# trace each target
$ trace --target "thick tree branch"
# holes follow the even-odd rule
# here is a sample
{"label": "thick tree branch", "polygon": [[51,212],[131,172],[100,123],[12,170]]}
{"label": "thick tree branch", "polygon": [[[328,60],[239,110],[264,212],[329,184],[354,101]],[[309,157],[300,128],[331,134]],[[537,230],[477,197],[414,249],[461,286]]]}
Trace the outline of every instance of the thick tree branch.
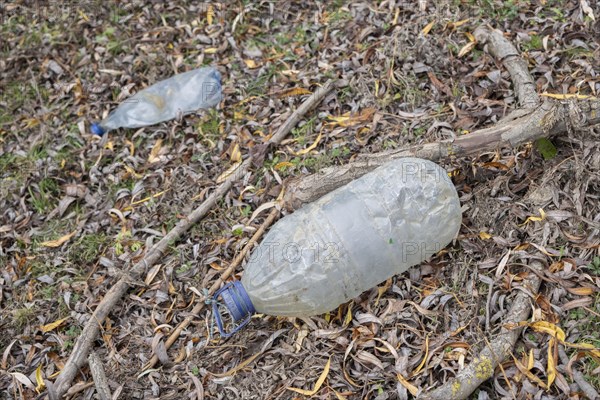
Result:
{"label": "thick tree branch", "polygon": [[540,102],[535,83],[529,71],[527,63],[520,55],[512,43],[505,37],[501,31],[481,26],[475,30],[474,35],[479,44],[487,46],[488,52],[503,62],[503,64],[510,74],[519,104],[522,108],[532,108],[537,106]]}
{"label": "thick tree branch", "polygon": [[563,134],[571,127],[582,128],[600,123],[600,100],[596,99],[578,102],[549,99],[540,104],[531,76],[528,71],[525,61],[520,58],[516,49],[503,35],[501,31],[480,27],[474,32],[481,44],[487,43],[489,53],[503,61],[511,76],[519,102],[524,108],[515,110],[494,126],[469,133],[451,141],[420,144],[401,149],[371,154],[358,155],[357,159],[345,165],[325,168],[315,174],[289,179],[283,205],[289,210],[294,210],[321,197],[325,194],[354,180],[393,159],[405,157],[419,157],[436,162],[456,157],[472,156],[507,146],[513,147],[545,137]]}

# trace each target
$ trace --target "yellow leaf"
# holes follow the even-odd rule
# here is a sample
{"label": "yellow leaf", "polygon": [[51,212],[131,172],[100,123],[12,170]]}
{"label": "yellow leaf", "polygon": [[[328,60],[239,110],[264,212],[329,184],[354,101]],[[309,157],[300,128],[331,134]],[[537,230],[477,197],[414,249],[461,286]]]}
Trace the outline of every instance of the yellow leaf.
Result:
{"label": "yellow leaf", "polygon": [[453,28],[457,28],[461,26],[469,21],[469,19],[465,19],[455,22],[451,23]]}
{"label": "yellow leaf", "polygon": [[554,359],[554,352],[556,348],[556,342],[554,338],[551,338],[549,342],[548,348],[547,379],[547,386],[550,387],[553,383],[556,378],[556,363]]}
{"label": "yellow leaf", "polygon": [[218,48],[206,48],[205,50],[204,48],[204,53],[207,54],[215,54],[218,50]]}
{"label": "yellow leaf", "polygon": [[277,94],[278,99],[279,98],[290,97],[294,97],[304,95],[309,95],[313,93],[309,90],[304,88],[299,87],[295,87],[283,91]]}
{"label": "yellow leaf", "polygon": [[564,332],[561,328],[556,325],[546,321],[537,321],[529,324],[529,326],[533,329],[539,332],[546,333],[556,338],[559,342],[564,343],[566,336]]}
{"label": "yellow leaf", "polygon": [[58,247],[60,246],[69,240],[75,235],[76,231],[74,231],[71,233],[63,236],[56,240],[53,240],[42,242],[41,245],[47,247]]}
{"label": "yellow leaf", "polygon": [[488,233],[485,232],[481,232],[480,231],[479,236],[482,240],[487,240],[491,238],[493,238],[491,237],[493,236]]}
{"label": "yellow leaf", "polygon": [[207,19],[208,25],[212,25],[213,24],[214,10],[212,4],[209,4],[207,11]]}
{"label": "yellow leaf", "polygon": [[154,146],[153,147],[148,158],[148,162],[153,163],[159,161],[159,153],[161,149],[162,145],[162,139],[158,139]]}
{"label": "yellow leaf", "polygon": [[241,160],[242,158],[241,153],[239,148],[239,144],[236,143],[230,157],[231,161],[236,162],[242,161]]}
{"label": "yellow leaf", "polygon": [[143,175],[139,174],[131,167],[127,165],[124,166],[124,167],[127,172],[128,173],[133,177],[139,179],[143,177]]}
{"label": "yellow leaf", "polygon": [[547,388],[546,384],[539,378],[531,372],[518,360],[513,356],[513,359],[515,364],[521,373],[526,376],[531,381],[536,383],[541,387],[545,389]]}
{"label": "yellow leaf", "polygon": [[467,36],[467,38],[468,38],[470,42],[476,42],[476,40],[474,36],[469,32],[465,32],[465,36]]}
{"label": "yellow leaf", "polygon": [[258,67],[258,66],[254,60],[250,59],[247,59],[243,61],[249,69],[253,69]]}
{"label": "yellow leaf", "polygon": [[346,113],[341,116],[336,117],[330,116],[327,118],[332,121],[331,125],[337,125],[343,127],[349,127],[361,123],[366,122],[371,119],[376,110],[373,108],[366,108],[358,114],[352,115],[350,113]]}
{"label": "yellow leaf", "polygon": [[347,397],[344,396],[340,393],[335,390],[336,389],[331,388],[331,389],[334,393],[335,394],[337,399],[340,400],[347,400]]}
{"label": "yellow leaf", "polygon": [[577,349],[583,350],[588,353],[598,358],[600,358],[600,349],[597,349],[594,345],[587,343],[578,343],[562,342],[563,345],[571,347]]}
{"label": "yellow leaf", "polygon": [[241,164],[241,162],[237,162],[230,167],[217,178],[216,183],[219,184],[223,182],[230,176],[234,173]]}
{"label": "yellow leaf", "polygon": [[308,147],[304,149],[294,153],[294,155],[303,155],[308,153],[314,149],[316,148],[322,137],[322,132],[319,132],[318,136],[317,137],[313,143]]}
{"label": "yellow leaf", "polygon": [[581,296],[585,296],[590,295],[594,293],[594,289],[590,287],[578,287],[576,288],[566,288],[570,293]]}
{"label": "yellow leaf", "polygon": [[415,386],[411,384],[399,373],[397,373],[397,378],[400,383],[410,392],[412,396],[417,396],[418,392],[418,390]]}
{"label": "yellow leaf", "polygon": [[87,22],[91,21],[90,20],[88,16],[81,10],[79,10],[79,14],[81,18],[85,20]]}
{"label": "yellow leaf", "polygon": [[159,192],[150,196],[148,196],[142,199],[132,202],[130,205],[123,208],[122,211],[127,211],[132,210],[134,206],[145,203],[146,202],[154,198],[160,197],[161,196],[170,190],[168,188],[167,190]]}
{"label": "yellow leaf", "polygon": [[421,32],[423,35],[427,35],[431,30],[435,24],[435,22],[437,21],[433,20],[423,28]]}
{"label": "yellow leaf", "polygon": [[285,162],[280,162],[275,165],[274,167],[276,170],[280,170],[283,168],[292,167],[295,165],[290,162],[284,161]]}
{"label": "yellow leaf", "polygon": [[572,94],[562,94],[546,93],[542,93],[541,96],[548,97],[561,100],[568,99],[576,98],[577,99],[587,99],[596,98],[593,96],[586,95]]}
{"label": "yellow leaf", "polygon": [[460,171],[459,169],[455,169],[447,173],[448,177],[453,178],[451,177],[456,177],[460,175]]}
{"label": "yellow leaf", "polygon": [[42,370],[42,365],[41,362],[35,372],[35,376],[37,385],[35,389],[37,393],[41,393],[45,388],[45,384],[43,380],[42,373],[41,368]]}
{"label": "yellow leaf", "polygon": [[26,122],[26,126],[25,127],[26,129],[34,127],[38,125],[39,125],[39,120],[38,120],[35,118],[25,118],[27,119],[22,120]]}
{"label": "yellow leaf", "polygon": [[530,246],[529,243],[524,243],[517,245],[514,249],[514,251],[518,251],[525,250]]}
{"label": "yellow leaf", "polygon": [[530,222],[535,222],[544,220],[546,218],[546,214],[542,208],[538,209],[540,216],[529,216],[523,224],[522,224],[518,226],[523,226]]}
{"label": "yellow leaf", "polygon": [[381,297],[392,285],[392,280],[391,278],[387,280],[383,286],[379,287],[378,288],[378,295],[375,304],[377,306]]}
{"label": "yellow leaf", "polygon": [[343,325],[346,326],[348,326],[352,320],[353,317],[352,312],[352,304],[351,302],[348,306],[348,308],[344,321]]}
{"label": "yellow leaf", "polygon": [[323,371],[314,386],[312,390],[307,390],[290,387],[286,389],[308,396],[312,396],[318,392],[327,377],[330,368],[331,360],[331,356],[327,362],[325,366]]}
{"label": "yellow leaf", "polygon": [[134,143],[129,140],[125,140],[124,143],[128,145],[130,150],[130,155],[133,156],[135,151],[135,147]]}
{"label": "yellow leaf", "polygon": [[530,349],[528,360],[527,370],[530,371],[534,366],[534,358],[533,349]]}
{"label": "yellow leaf", "polygon": [[424,367],[428,357],[429,345],[429,336],[426,336],[425,345],[425,354],[423,358],[423,359],[419,365],[413,372],[411,375],[413,377],[417,375],[423,367]]}
{"label": "yellow leaf", "polygon": [[53,322],[45,325],[40,328],[42,331],[42,332],[46,333],[51,331],[55,329],[64,323],[69,317],[65,317],[67,318],[60,319]]}
{"label": "yellow leaf", "polygon": [[462,57],[469,53],[475,46],[477,44],[474,42],[470,42],[461,48],[458,54],[458,57]]}

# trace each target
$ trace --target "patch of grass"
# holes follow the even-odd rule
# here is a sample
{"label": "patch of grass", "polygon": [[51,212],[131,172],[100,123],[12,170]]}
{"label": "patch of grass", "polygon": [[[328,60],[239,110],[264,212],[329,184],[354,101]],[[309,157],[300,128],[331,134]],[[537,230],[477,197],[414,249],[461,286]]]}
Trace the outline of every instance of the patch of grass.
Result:
{"label": "patch of grass", "polygon": [[47,285],[40,289],[40,293],[43,299],[48,301],[51,300],[56,300],[57,296],[56,298],[57,289],[55,285]]}
{"label": "patch of grass", "polygon": [[394,149],[398,147],[398,143],[396,141],[389,139],[385,139],[383,143],[383,149],[385,150],[389,150]]}
{"label": "patch of grass", "polygon": [[67,336],[67,338],[64,342],[63,346],[63,350],[67,351],[71,350],[74,345],[75,341],[79,336],[80,335],[82,330],[79,326],[75,325],[71,325],[67,331],[65,332]]}
{"label": "patch of grass", "polygon": [[26,307],[21,308],[13,310],[13,322],[17,329],[21,329],[29,324],[34,321],[36,316],[37,312],[33,307],[30,308]]}
{"label": "patch of grass", "polygon": [[243,217],[247,217],[251,215],[252,209],[248,204],[241,209],[241,214]]}
{"label": "patch of grass", "polygon": [[123,231],[118,234],[114,244],[115,254],[117,255],[121,255],[127,251],[131,251],[134,252],[140,249],[143,244],[142,242],[132,239],[132,235],[131,231]]}
{"label": "patch of grass", "polygon": [[[306,168],[311,171],[317,171],[321,169],[335,164],[346,158],[351,154],[351,150],[346,147],[337,147],[317,155],[316,156],[308,155],[301,157],[294,157],[290,162],[297,168]],[[284,177],[290,174],[289,173],[286,168],[282,168],[279,172]],[[273,159],[273,163],[275,164],[279,161],[277,157],[274,157],[278,160]]]}
{"label": "patch of grass", "polygon": [[337,95],[340,102],[343,103],[350,99],[354,96],[354,92],[351,86],[347,85],[339,90]]}
{"label": "patch of grass", "polygon": [[348,21],[352,19],[352,14],[348,11],[342,8],[339,8],[331,13],[329,16],[328,21],[329,23],[334,24],[340,23]]}
{"label": "patch of grass", "polygon": [[316,125],[317,117],[315,116],[306,121],[303,125],[296,128],[292,129],[292,135],[297,142],[301,146],[306,144],[307,140],[306,136],[310,134],[314,131],[314,126]]}
{"label": "patch of grass", "polygon": [[43,178],[37,186],[37,190],[33,189],[32,186],[28,187],[28,191],[30,195],[30,202],[37,212],[41,214],[53,208],[56,203],[55,195],[56,197],[59,193],[59,187],[55,180],[51,178]]}
{"label": "patch of grass", "polygon": [[246,96],[258,96],[265,95],[268,84],[283,66],[279,64],[270,64],[266,69],[260,76],[253,80],[249,83],[246,89]]}
{"label": "patch of grass", "polygon": [[221,121],[219,113],[215,109],[210,109],[198,124],[198,129],[199,133],[198,136],[201,141],[206,140],[212,143],[216,142],[220,138],[221,134],[220,127]]}
{"label": "patch of grass", "polygon": [[175,270],[176,274],[180,274],[184,273],[192,268],[192,264],[189,262],[187,262],[183,264]]}
{"label": "patch of grass", "polygon": [[477,9],[478,16],[489,18],[493,20],[512,20],[518,17],[520,6],[519,0],[476,0],[471,2],[473,9]]}
{"label": "patch of grass", "polygon": [[419,87],[420,81],[413,72],[404,75],[396,74],[395,76],[398,83],[392,86],[388,92],[384,95],[383,99],[378,99],[377,101],[380,107],[385,108],[391,104],[397,104],[398,101],[405,103],[413,107],[416,107],[424,102],[428,95],[429,94]]}
{"label": "patch of grass", "polygon": [[600,275],[600,257],[597,256],[593,258],[593,259],[589,266],[589,267],[594,274],[595,275]]}
{"label": "patch of grass", "polygon": [[413,132],[416,137],[419,137],[423,135],[427,132],[427,128],[423,126],[418,126],[414,128]]}
{"label": "patch of grass", "polygon": [[4,153],[0,155],[0,176],[7,174],[19,164],[19,161],[23,159],[23,158],[16,155],[12,153]]}
{"label": "patch of grass", "polygon": [[8,84],[0,89],[0,100],[8,105],[0,110],[0,123],[9,123],[20,117],[19,110],[27,103],[37,103],[37,94],[34,87],[30,84],[17,81]]}
{"label": "patch of grass", "polygon": [[[575,343],[585,343],[593,345],[596,349],[600,349],[600,333],[597,328],[600,323],[600,318],[597,314],[591,313],[581,309],[575,309],[569,312],[569,320],[573,322],[580,334],[580,339]],[[591,356],[587,355],[582,361],[582,371],[588,383],[595,387],[600,387],[600,376],[592,372],[600,366],[600,362]],[[600,294],[596,294],[594,304],[589,307],[596,310],[600,309]],[[592,263],[600,264],[600,258],[596,256]],[[573,350],[574,353],[579,350]]]}
{"label": "patch of grass", "polygon": [[522,44],[521,47],[526,51],[532,51],[539,50],[543,49],[543,45],[542,38],[538,35],[531,35],[529,41]]}
{"label": "patch of grass", "polygon": [[48,263],[43,260],[39,259],[35,259],[30,262],[28,269],[32,276],[33,277],[38,277],[43,275],[48,274],[57,269],[57,268]]}
{"label": "patch of grass", "polygon": [[[108,26],[100,35],[96,35],[95,40],[99,43],[105,45],[107,49],[112,55],[116,55],[120,53],[124,50],[122,33],[116,34],[116,29],[112,26]],[[118,13],[115,20],[118,22]]]}
{"label": "patch of grass", "polygon": [[97,260],[111,242],[111,238],[101,233],[95,234],[86,234],[77,239],[69,248],[68,258],[76,265],[85,265],[93,262]]}

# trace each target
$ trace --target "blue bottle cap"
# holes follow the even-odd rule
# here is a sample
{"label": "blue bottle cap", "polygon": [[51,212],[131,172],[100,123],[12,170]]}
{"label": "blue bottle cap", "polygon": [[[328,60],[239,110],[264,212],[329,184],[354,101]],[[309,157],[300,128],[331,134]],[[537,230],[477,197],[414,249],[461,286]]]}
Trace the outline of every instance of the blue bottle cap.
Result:
{"label": "blue bottle cap", "polygon": [[[215,317],[219,331],[222,337],[229,337],[238,331],[249,322],[250,318],[256,311],[245,289],[240,281],[234,281],[228,283],[214,294],[213,301],[213,313]],[[218,304],[217,299],[220,296],[225,306],[231,315],[235,328],[230,332],[226,332],[223,326],[222,317],[218,309]],[[241,319],[243,321],[238,323]]]}
{"label": "blue bottle cap", "polygon": [[100,124],[96,123],[92,123],[91,126],[91,132],[96,135],[101,136],[103,136],[105,132],[104,128],[101,127]]}

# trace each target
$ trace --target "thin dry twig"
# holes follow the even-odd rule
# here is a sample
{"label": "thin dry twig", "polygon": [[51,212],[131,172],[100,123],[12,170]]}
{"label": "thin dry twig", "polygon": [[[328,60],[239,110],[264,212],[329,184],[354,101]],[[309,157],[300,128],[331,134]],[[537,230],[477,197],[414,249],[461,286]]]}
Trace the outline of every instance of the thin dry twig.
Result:
{"label": "thin dry twig", "polygon": [[[58,397],[62,397],[67,391],[79,369],[83,365],[103,322],[110,312],[127,291],[132,283],[138,281],[142,273],[160,259],[170,244],[176,241],[195,224],[203,218],[219,199],[227,193],[235,182],[248,171],[254,160],[255,156],[249,155],[236,171],[226,178],[205,201],[188,216],[180,221],[177,225],[154,246],[148,252],[144,258],[133,266],[128,275],[123,276],[106,294],[94,311],[74,345],[73,350],[62,371],[55,383]],[[290,117],[271,139],[268,144],[279,144],[291,130],[293,126],[290,121],[297,123],[303,115],[322,100],[335,87],[335,80],[331,80],[316,90]]]}
{"label": "thin dry twig", "polygon": [[[223,282],[231,275],[243,260],[247,254],[262,236],[266,230],[275,220],[279,213],[279,209],[273,208],[267,218],[238,255],[234,259],[228,267],[213,284],[208,291],[209,296],[215,293]],[[185,318],[174,330],[170,335],[165,343],[165,348],[168,350],[176,341],[179,337],[181,333],[202,310],[206,304],[201,298],[197,305],[191,311],[190,315]],[[143,368],[145,370],[153,368],[159,360],[158,356],[155,354]]]}

